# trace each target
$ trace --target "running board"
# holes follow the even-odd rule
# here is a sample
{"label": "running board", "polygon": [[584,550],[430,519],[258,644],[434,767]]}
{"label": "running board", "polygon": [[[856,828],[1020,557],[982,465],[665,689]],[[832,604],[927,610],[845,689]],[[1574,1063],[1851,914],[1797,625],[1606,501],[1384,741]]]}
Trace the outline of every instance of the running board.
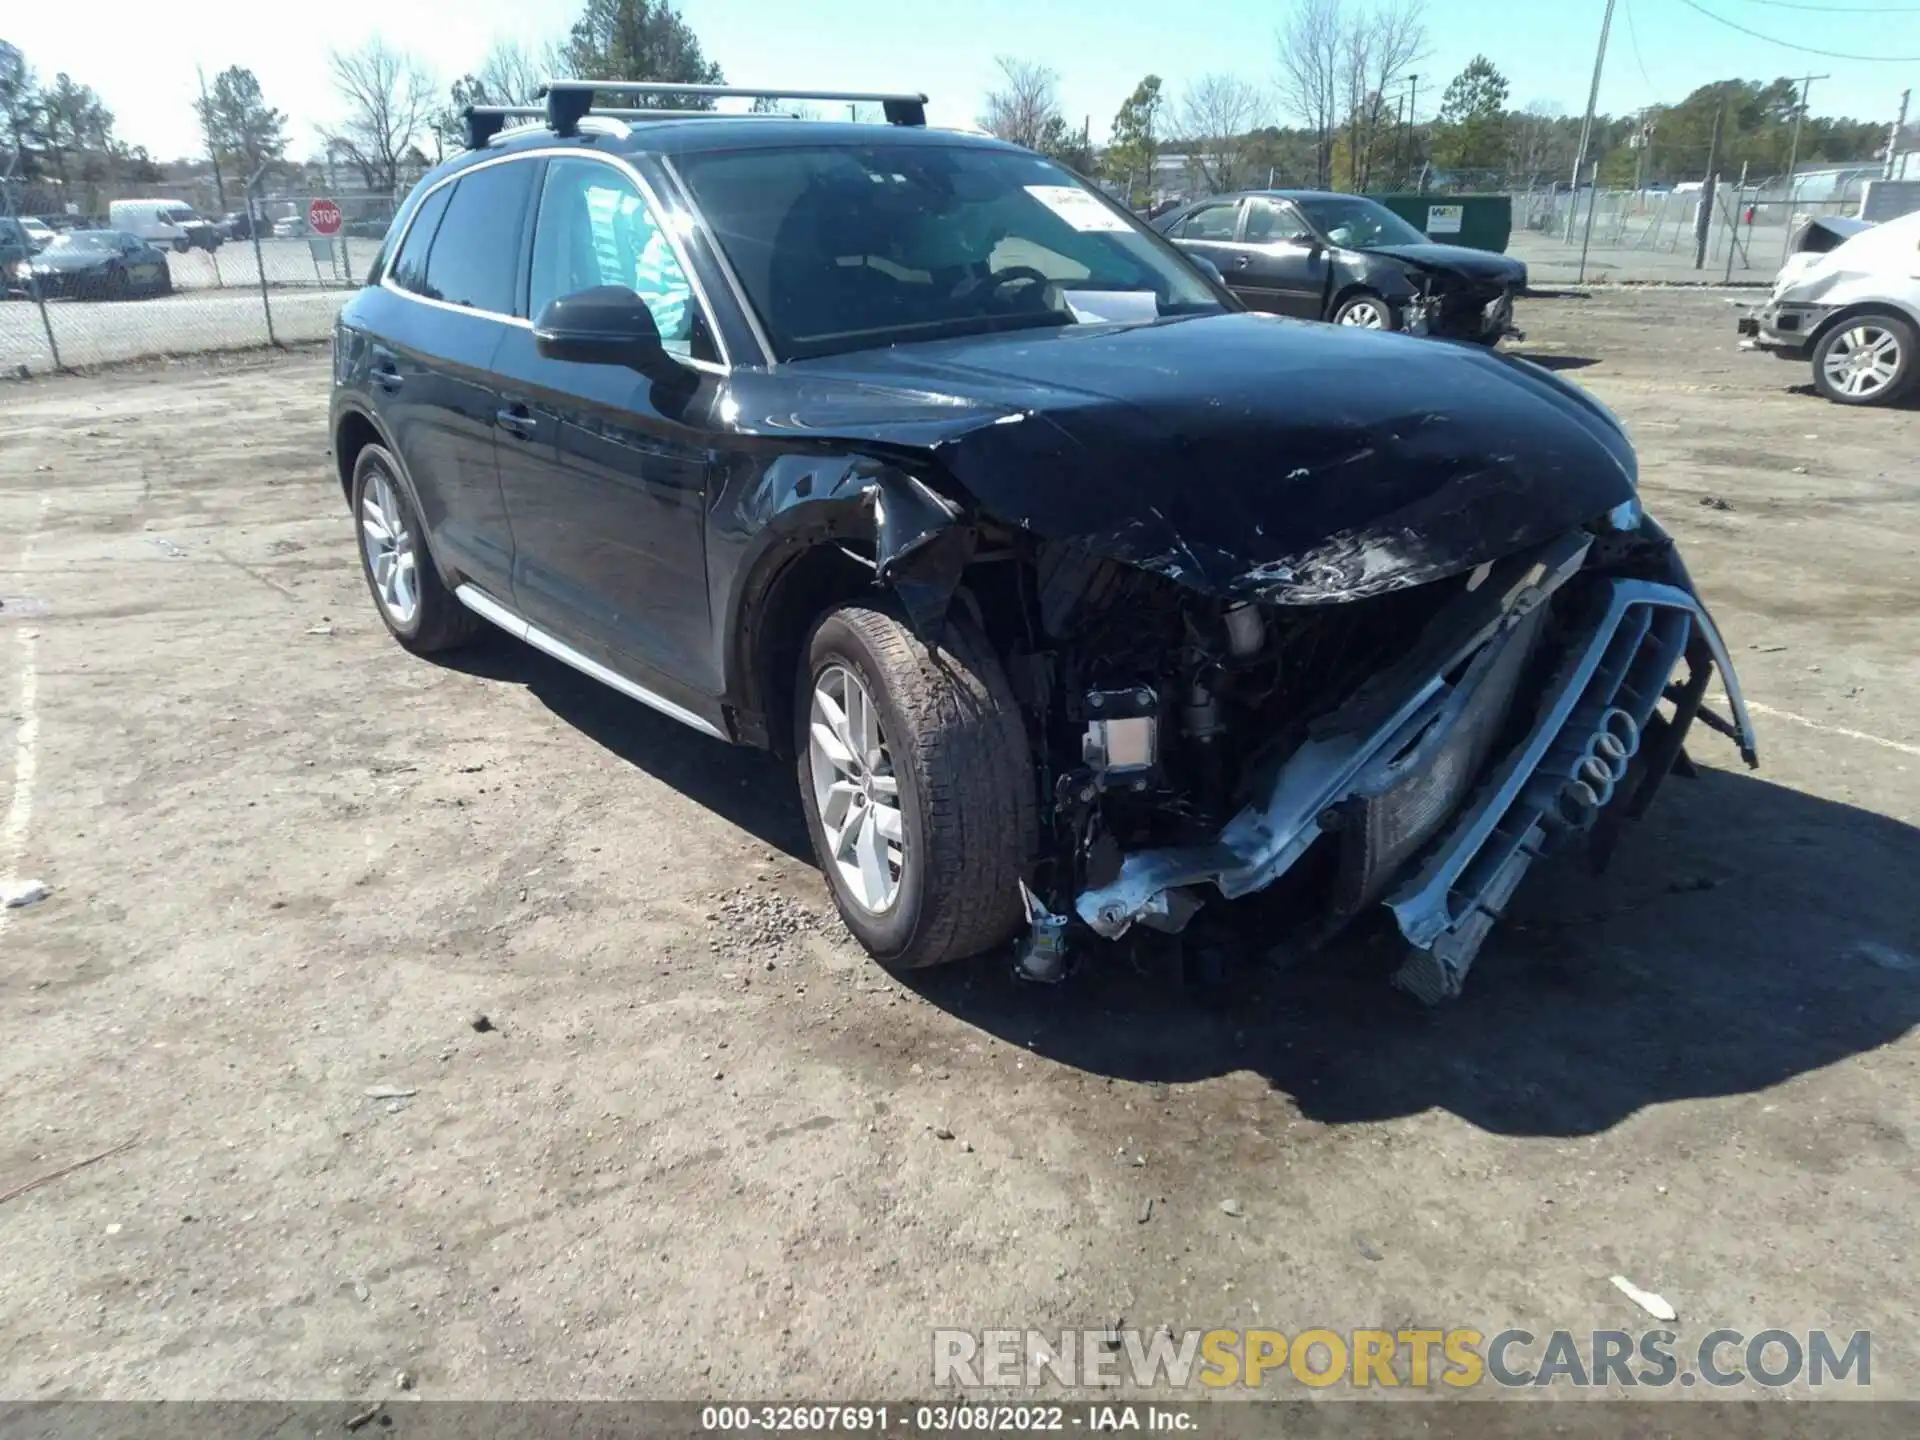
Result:
{"label": "running board", "polygon": [[453,593],[464,606],[501,629],[593,679],[701,733],[725,741],[730,738],[709,721],[682,706],[651,691],[586,656],[531,623],[474,586],[462,583]]}

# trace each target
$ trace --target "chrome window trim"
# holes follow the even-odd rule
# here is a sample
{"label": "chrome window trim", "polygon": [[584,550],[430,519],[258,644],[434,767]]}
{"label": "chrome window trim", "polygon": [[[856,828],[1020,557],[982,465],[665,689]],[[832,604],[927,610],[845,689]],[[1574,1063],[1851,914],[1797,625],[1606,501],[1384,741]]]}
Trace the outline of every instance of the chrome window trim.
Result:
{"label": "chrome window trim", "polygon": [[675,163],[664,155],[658,158],[662,168],[676,188],[686,213],[706,231],[707,244],[744,320],[762,354],[762,364],[771,368],[780,363],[775,350],[755,308],[750,302],[726,252],[713,235]]}
{"label": "chrome window trim", "polygon": [[[419,194],[407,216],[407,224],[393,244],[392,254],[397,262],[421,209],[435,192],[478,170],[511,163],[559,157],[585,159],[612,166],[633,181],[666,238],[689,283],[697,305],[722,359],[718,363],[693,357],[676,357],[680,362],[705,373],[726,374],[733,368],[731,356],[704,288],[672,223],[665,223],[666,210],[649,181],[626,158],[577,147],[546,146],[490,157],[447,175]],[[482,318],[531,331],[532,320],[422,296],[394,284],[390,266],[382,274],[380,287],[404,299],[466,316]],[[536,207],[543,196],[537,193],[532,198]]]}

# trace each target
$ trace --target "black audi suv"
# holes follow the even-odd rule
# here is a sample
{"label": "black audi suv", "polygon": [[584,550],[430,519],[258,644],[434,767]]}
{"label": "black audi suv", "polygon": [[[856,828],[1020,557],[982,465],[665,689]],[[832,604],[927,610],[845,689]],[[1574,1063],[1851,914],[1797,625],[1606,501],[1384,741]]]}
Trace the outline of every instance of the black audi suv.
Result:
{"label": "black audi suv", "polygon": [[[1020,974],[1054,981],[1123,937],[1182,931],[1208,905],[1280,886],[1296,890],[1319,933],[1383,904],[1408,938],[1399,984],[1428,1001],[1455,993],[1489,925],[1534,857],[1577,836],[1598,844],[1644,807],[1702,714],[1754,758],[1754,739],[1725,650],[1669,539],[1638,505],[1634,450],[1605,407],[1544,369],[1483,351],[1254,314],[1163,238],[1054,163],[1011,144],[926,128],[922,96],[839,96],[884,106],[886,126],[590,106],[596,95],[712,104],[711,89],[556,81],[541,111],[473,111],[469,149],[422,179],[333,335],[332,447],[373,599],[395,639],[419,654],[456,646],[488,622],[707,736],[789,753],[818,860],[847,926],[881,964],[909,969],[1013,944]],[[1715,668],[1731,697],[1730,719],[1702,707]]]}

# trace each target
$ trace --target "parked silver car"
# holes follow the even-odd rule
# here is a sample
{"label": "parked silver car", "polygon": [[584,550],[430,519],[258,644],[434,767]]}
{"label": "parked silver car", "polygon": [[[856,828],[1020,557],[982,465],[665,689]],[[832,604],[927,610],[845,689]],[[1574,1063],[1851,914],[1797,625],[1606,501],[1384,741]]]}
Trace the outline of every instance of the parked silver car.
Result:
{"label": "parked silver car", "polygon": [[1823,219],[1809,224],[1780,272],[1768,301],[1738,321],[1744,348],[1767,350],[1784,359],[1811,361],[1815,386],[1828,400],[1847,405],[1892,405],[1911,392],[1920,375],[1920,211],[1879,225]]}

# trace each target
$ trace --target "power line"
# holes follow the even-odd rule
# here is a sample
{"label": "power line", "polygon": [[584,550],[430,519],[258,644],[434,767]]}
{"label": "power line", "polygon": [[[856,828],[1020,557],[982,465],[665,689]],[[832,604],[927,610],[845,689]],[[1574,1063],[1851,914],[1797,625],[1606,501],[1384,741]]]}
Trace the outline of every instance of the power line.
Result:
{"label": "power line", "polygon": [[1649,90],[1657,95],[1659,90],[1648,74],[1638,46],[1637,33],[1632,5],[1632,0],[1627,0],[1626,13],[1631,46],[1637,68]]}
{"label": "power line", "polygon": [[1745,0],[1745,2],[1775,8],[1818,13],[1846,14],[1886,15],[1920,13],[1920,6],[1896,6],[1890,7],[1811,4],[1799,3],[1795,0]]}
{"label": "power line", "polygon": [[1760,33],[1708,10],[1691,0],[1681,0],[1682,4],[1708,18],[1757,40],[1793,50],[1824,57],[1863,62],[1905,63],[1920,63],[1920,56],[1863,55],[1858,53],[1838,52],[1797,44]]}

